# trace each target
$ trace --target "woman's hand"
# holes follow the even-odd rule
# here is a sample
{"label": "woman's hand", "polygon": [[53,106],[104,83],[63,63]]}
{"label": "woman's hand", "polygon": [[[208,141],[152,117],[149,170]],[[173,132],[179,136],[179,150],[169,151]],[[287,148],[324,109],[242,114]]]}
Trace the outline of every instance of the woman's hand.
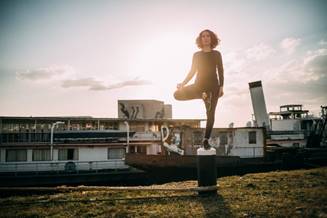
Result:
{"label": "woman's hand", "polygon": [[223,88],[224,87],[220,87],[219,90],[218,98],[219,97],[220,97],[224,95]]}

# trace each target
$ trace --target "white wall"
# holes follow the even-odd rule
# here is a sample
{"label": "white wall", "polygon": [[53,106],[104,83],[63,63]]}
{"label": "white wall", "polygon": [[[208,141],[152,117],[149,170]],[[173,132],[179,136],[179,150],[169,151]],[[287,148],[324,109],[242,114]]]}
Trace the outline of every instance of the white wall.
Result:
{"label": "white wall", "polygon": [[284,119],[286,120],[271,120],[272,126],[272,130],[275,131],[291,131],[296,130],[294,131],[301,130],[300,120],[288,119]]}
{"label": "white wall", "polygon": [[240,156],[242,158],[250,158],[259,157],[263,157],[264,153],[264,151],[263,147],[243,148],[245,147],[235,146],[231,151],[230,155],[233,156]]}
{"label": "white wall", "polygon": [[[210,144],[217,149],[218,155],[239,156],[242,158],[246,158],[263,157],[264,153],[264,140],[263,129],[259,128],[234,128],[232,131],[227,133],[228,140],[227,144],[223,147],[221,147],[219,137],[214,137],[210,140]],[[253,132],[252,131],[256,132],[256,143],[250,144],[249,141],[249,132]]]}
{"label": "white wall", "polygon": [[[263,133],[262,129],[255,129],[257,128],[250,129],[252,128],[248,128],[246,129],[236,129],[235,132],[234,139],[234,143],[232,144],[242,147],[263,147],[263,143],[264,141],[263,137]],[[250,131],[256,131],[256,144],[250,144],[249,141],[249,135],[248,137]]]}
{"label": "white wall", "polygon": [[92,147],[90,148],[84,147],[80,148],[79,149],[79,161],[101,161],[108,160],[108,148],[106,147]]}
{"label": "white wall", "polygon": [[[244,158],[263,157],[264,153],[264,141],[263,130],[261,129],[251,128],[248,128],[244,129],[236,129],[235,132],[233,146],[231,150],[230,155],[241,156],[239,157]],[[249,132],[250,132],[255,130],[256,134],[256,143],[254,144],[250,144],[249,141]]]}

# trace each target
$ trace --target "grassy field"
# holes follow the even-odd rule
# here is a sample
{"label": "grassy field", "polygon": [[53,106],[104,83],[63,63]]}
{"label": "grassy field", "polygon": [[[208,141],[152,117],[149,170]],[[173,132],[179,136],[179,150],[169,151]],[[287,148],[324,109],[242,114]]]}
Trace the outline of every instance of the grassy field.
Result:
{"label": "grassy field", "polygon": [[[135,190],[108,190],[104,188],[71,190],[49,194],[5,197],[0,199],[0,217],[125,217],[327,217],[327,167],[307,170],[300,170],[250,174],[239,176],[226,177],[218,179],[219,188],[216,197],[199,197],[196,193],[189,191],[153,191]],[[197,187],[197,181],[187,181],[153,186],[149,188],[166,188],[168,189]]]}

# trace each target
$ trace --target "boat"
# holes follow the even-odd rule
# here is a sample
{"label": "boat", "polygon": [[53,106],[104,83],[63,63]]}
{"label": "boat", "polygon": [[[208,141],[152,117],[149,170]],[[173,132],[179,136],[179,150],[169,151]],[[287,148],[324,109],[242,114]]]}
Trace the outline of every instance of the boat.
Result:
{"label": "boat", "polygon": [[[140,181],[145,182],[176,178],[182,179],[196,177],[196,152],[201,146],[205,129],[200,127],[204,119],[172,119],[171,106],[156,100],[118,100],[118,118],[104,118],[72,116],[46,117],[22,117],[4,116],[0,117],[0,186],[31,186],[73,184],[139,184]],[[304,117],[303,119],[310,128],[304,133],[297,130],[279,130],[275,128],[278,122],[288,122],[285,112],[278,114],[285,117],[279,120],[268,119],[268,114],[261,110],[262,102],[260,104],[260,83],[256,82],[249,87],[255,99],[255,111],[256,119],[253,124],[235,128],[231,125],[227,128],[213,128],[210,144],[216,149],[217,169],[225,173],[238,172],[242,169],[254,170],[262,167],[269,168],[280,166],[281,161],[299,162],[315,157],[326,161],[326,106],[321,118]],[[277,144],[281,141],[291,143],[290,147],[285,144]],[[301,119],[296,114],[293,119]],[[300,140],[299,145],[293,144]]]}

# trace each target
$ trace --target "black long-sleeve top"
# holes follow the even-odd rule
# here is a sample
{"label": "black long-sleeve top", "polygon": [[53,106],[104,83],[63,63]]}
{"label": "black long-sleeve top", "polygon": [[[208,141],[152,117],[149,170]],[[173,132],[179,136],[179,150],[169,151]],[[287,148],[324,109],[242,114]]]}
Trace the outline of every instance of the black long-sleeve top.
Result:
{"label": "black long-sleeve top", "polygon": [[[205,90],[212,90],[216,88],[218,87],[216,86],[223,86],[224,84],[224,72],[221,53],[219,51],[215,50],[211,50],[210,52],[199,51],[195,53],[194,52],[192,63],[192,69],[190,69],[194,72],[197,72],[196,77],[195,83],[200,89]],[[218,71],[218,78],[217,75],[217,69]]]}

